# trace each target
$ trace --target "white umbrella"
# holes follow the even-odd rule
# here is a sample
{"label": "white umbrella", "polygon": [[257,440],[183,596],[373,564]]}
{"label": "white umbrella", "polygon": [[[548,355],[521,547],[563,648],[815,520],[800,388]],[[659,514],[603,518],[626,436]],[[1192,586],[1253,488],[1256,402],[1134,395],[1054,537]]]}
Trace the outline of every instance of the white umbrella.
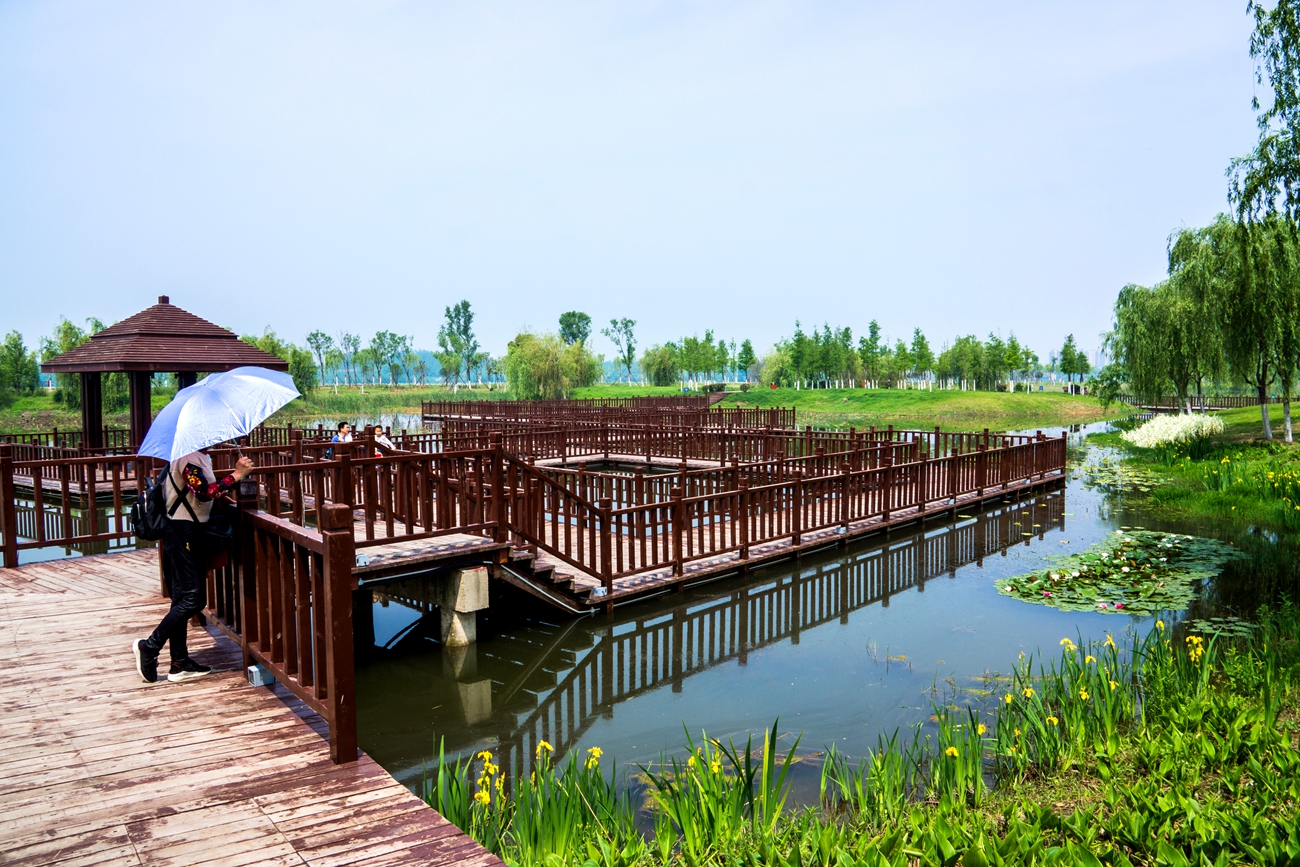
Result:
{"label": "white umbrella", "polygon": [[257,367],[242,367],[212,375],[194,385],[180,390],[172,401],[158,413],[139,449],[139,455],[156,457],[169,462],[203,448],[246,435],[273,413],[300,395],[288,374]]}

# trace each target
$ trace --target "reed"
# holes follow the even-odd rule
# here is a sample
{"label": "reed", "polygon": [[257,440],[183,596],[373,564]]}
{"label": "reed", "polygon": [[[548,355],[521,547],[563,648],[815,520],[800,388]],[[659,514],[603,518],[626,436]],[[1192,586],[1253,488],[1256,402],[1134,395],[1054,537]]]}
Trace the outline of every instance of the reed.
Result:
{"label": "reed", "polygon": [[442,754],[425,780],[425,798],[442,813],[512,865],[816,865],[990,864],[1193,865],[1300,863],[1300,761],[1297,687],[1300,683],[1300,617],[1290,603],[1243,628],[1216,635],[1158,621],[1146,636],[1096,641],[1063,638],[1058,656],[1043,664],[1021,658],[991,707],[961,708],[935,702],[936,735],[880,738],[877,749],[856,762],[830,748],[823,757],[817,804],[790,807],[790,772],[799,744],[778,752],[775,724],[756,746],[687,736],[684,757],[667,757],[653,770],[642,768],[649,791],[641,804],[602,772],[598,749],[555,766],[544,743],[531,776],[505,784],[489,753],[450,761]]}

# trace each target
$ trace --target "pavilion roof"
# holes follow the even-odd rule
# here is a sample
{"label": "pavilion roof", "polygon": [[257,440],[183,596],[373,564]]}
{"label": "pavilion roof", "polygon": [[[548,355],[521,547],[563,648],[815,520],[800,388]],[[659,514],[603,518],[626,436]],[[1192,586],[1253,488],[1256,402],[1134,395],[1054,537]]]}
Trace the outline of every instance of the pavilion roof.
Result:
{"label": "pavilion roof", "polygon": [[158,303],[91,336],[89,341],[42,364],[41,371],[51,373],[137,371],[154,373],[219,372],[243,366],[256,366],[278,370],[288,370],[287,362],[243,341],[234,333],[171,304],[167,296],[160,296]]}

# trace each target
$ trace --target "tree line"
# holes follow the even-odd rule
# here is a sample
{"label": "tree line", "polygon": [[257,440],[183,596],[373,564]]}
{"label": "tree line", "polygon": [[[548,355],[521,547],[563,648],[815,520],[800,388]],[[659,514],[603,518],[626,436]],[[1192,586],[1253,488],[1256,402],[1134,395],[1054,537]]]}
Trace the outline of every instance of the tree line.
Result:
{"label": "tree line", "polygon": [[1176,394],[1183,412],[1193,412],[1193,395],[1202,397],[1207,386],[1248,387],[1259,398],[1263,436],[1273,438],[1267,401],[1274,393],[1282,398],[1285,441],[1293,441],[1290,405],[1300,371],[1300,174],[1300,0],[1280,0],[1270,8],[1252,3],[1255,26],[1250,45],[1258,82],[1273,94],[1265,107],[1255,98],[1259,139],[1253,151],[1230,162],[1228,199],[1233,213],[1220,215],[1208,226],[1175,230],[1167,244],[1167,278],[1154,286],[1126,285],[1114,304],[1113,330],[1105,337],[1115,359],[1099,376],[1099,391],[1105,399],[1127,390],[1145,401]]}

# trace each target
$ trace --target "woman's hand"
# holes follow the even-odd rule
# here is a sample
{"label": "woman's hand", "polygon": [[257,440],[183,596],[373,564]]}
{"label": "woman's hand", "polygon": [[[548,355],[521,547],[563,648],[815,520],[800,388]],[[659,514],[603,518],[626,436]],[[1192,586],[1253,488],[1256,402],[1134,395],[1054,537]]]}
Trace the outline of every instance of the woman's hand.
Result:
{"label": "woman's hand", "polygon": [[254,464],[250,458],[246,456],[240,456],[236,464],[232,474],[235,480],[238,481],[248,476],[254,468]]}

